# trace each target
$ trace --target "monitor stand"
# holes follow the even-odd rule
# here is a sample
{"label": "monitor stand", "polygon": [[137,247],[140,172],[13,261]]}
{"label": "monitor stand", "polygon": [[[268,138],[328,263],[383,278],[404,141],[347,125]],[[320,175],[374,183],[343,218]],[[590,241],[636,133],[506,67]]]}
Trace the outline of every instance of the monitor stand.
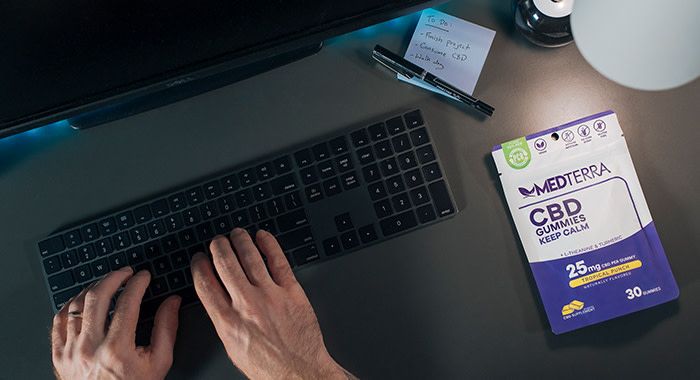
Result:
{"label": "monitor stand", "polygon": [[86,129],[153,109],[209,91],[228,85],[315,54],[321,50],[323,43],[318,43],[268,58],[248,65],[240,66],[212,75],[182,83],[173,82],[175,85],[163,90],[159,90],[145,95],[137,96],[126,101],[111,105],[73,117],[67,120],[74,129]]}

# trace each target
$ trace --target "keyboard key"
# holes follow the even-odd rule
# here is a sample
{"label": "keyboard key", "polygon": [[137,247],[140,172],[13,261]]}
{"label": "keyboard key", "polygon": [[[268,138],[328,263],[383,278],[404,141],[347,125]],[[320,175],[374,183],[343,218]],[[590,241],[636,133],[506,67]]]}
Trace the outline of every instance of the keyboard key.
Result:
{"label": "keyboard key", "polygon": [[[154,273],[152,265],[150,262],[143,262],[139,264],[138,264],[133,267],[134,273],[137,273],[141,271],[148,271],[152,277]],[[147,291],[148,293],[148,288]]]}
{"label": "keyboard key", "polygon": [[240,187],[239,178],[235,175],[230,175],[221,179],[222,191],[225,193],[229,193],[236,190]]}
{"label": "keyboard key", "polygon": [[256,172],[258,180],[263,181],[270,179],[274,176],[274,170],[273,166],[271,162],[266,162],[262,164],[261,164],[256,167]]}
{"label": "keyboard key", "polygon": [[368,189],[371,199],[375,201],[383,198],[387,196],[387,193],[385,188],[383,182],[380,181],[369,185]]}
{"label": "keyboard key", "polygon": [[204,198],[204,193],[201,187],[200,186],[196,186],[196,187],[190,189],[185,192],[185,196],[187,200],[187,202],[190,206],[194,206],[204,201],[205,197]]}
{"label": "keyboard key", "polygon": [[249,224],[249,219],[248,215],[247,210],[244,209],[231,214],[232,227],[237,227],[242,228],[245,226]]}
{"label": "keyboard key", "polygon": [[[109,217],[102,220],[98,223],[98,228],[101,235],[104,236],[111,234],[117,231],[117,227],[115,219],[113,217]],[[68,242],[65,243],[68,245]]]}
{"label": "keyboard key", "polygon": [[318,181],[318,174],[315,166],[309,166],[311,167],[304,168],[300,170],[299,174],[303,183],[306,185],[308,185]]}
{"label": "keyboard key", "polygon": [[74,266],[78,265],[79,262],[76,250],[71,250],[69,251],[63,252],[60,256],[61,261],[63,269],[64,268],[70,268]]}
{"label": "keyboard key", "polygon": [[214,229],[215,233],[218,234],[227,234],[232,231],[232,226],[229,217],[225,215],[218,218],[213,221]]}
{"label": "keyboard key", "polygon": [[254,224],[262,220],[267,218],[267,215],[265,210],[262,204],[258,204],[253,206],[248,209],[251,220]]}
{"label": "keyboard key", "polygon": [[178,233],[179,241],[181,242],[182,246],[188,246],[195,243],[197,241],[195,233],[193,229],[189,228],[181,231]]}
{"label": "keyboard key", "polygon": [[73,248],[82,243],[82,239],[80,233],[81,232],[77,229],[68,232],[63,235],[63,241],[64,241],[67,248]]}
{"label": "keyboard key", "polygon": [[303,150],[296,152],[294,155],[297,166],[302,167],[306,166],[314,162],[314,158],[312,153],[311,150],[307,149],[303,149]]}
{"label": "keyboard key", "polygon": [[390,178],[386,181],[386,185],[389,193],[392,194],[396,194],[404,190],[405,190],[405,186],[403,182],[402,178],[399,174],[395,176]]}
{"label": "keyboard key", "polygon": [[274,220],[270,219],[258,223],[257,228],[271,233],[272,235],[277,234],[277,229]]}
{"label": "keyboard key", "polygon": [[113,248],[111,239],[110,238],[106,238],[96,242],[94,245],[96,251],[98,255],[103,256],[113,252]]}
{"label": "keyboard key", "polygon": [[338,178],[332,178],[323,182],[323,187],[325,195],[328,197],[339,194],[342,190],[341,186],[338,180]]}
{"label": "keyboard key", "polygon": [[429,190],[438,216],[443,217],[451,214],[455,212],[449,193],[446,186],[445,182],[441,180],[428,185]]}
{"label": "keyboard key", "polygon": [[386,177],[393,175],[399,172],[399,167],[394,157],[388,159],[381,162],[380,162],[379,166],[383,175]]}
{"label": "keyboard key", "polygon": [[235,193],[235,197],[237,204],[239,208],[247,207],[253,203],[253,197],[252,193],[250,189],[245,189]]}
{"label": "keyboard key", "polygon": [[169,206],[171,212],[175,212],[180,211],[187,207],[187,201],[185,197],[184,193],[177,193],[167,198]]}
{"label": "keyboard key", "polygon": [[285,211],[284,204],[282,197],[277,197],[266,202],[266,206],[268,214],[272,217],[277,216],[281,214]]}
{"label": "keyboard key", "polygon": [[145,205],[137,208],[133,210],[133,212],[134,218],[136,223],[144,223],[148,221],[152,218],[152,215],[151,210],[149,205]]}
{"label": "keyboard key", "polygon": [[256,185],[252,188],[253,194],[256,201],[256,202],[260,202],[264,200],[269,199],[272,195],[272,190],[269,182],[267,182],[260,184]]}
{"label": "keyboard key", "polygon": [[395,215],[386,219],[380,220],[380,225],[382,232],[385,236],[390,236],[407,230],[416,226],[417,226],[417,222],[416,217],[413,211],[410,210],[403,213]]}
{"label": "keyboard key", "polygon": [[336,237],[330,237],[332,238],[325,239],[323,242],[324,251],[327,256],[331,256],[336,254],[342,251],[341,245]]}
{"label": "keyboard key", "polygon": [[340,136],[329,141],[330,150],[333,155],[336,155],[344,153],[348,151],[348,147],[347,142],[345,138],[345,136]]}
{"label": "keyboard key", "polygon": [[380,179],[381,175],[380,176],[379,168],[377,164],[373,164],[363,168],[363,173],[365,181],[369,183],[369,182],[373,182],[379,179]]}
{"label": "keyboard key", "polygon": [[297,265],[302,265],[319,259],[320,257],[318,253],[315,245],[310,245],[301,248],[293,252],[294,259]]}
{"label": "keyboard key", "polygon": [[179,270],[179,271],[174,272],[167,275],[167,281],[171,290],[174,290],[185,286],[186,282],[185,277],[183,272]]}
{"label": "keyboard key", "polygon": [[428,182],[438,179],[442,177],[442,174],[439,167],[437,163],[432,163],[422,168],[425,179]]}
{"label": "keyboard key", "polygon": [[327,160],[327,161],[322,162],[317,165],[317,168],[321,178],[327,179],[335,175],[336,173],[331,160]]}
{"label": "keyboard key", "polygon": [[270,182],[271,190],[274,195],[281,195],[287,192],[298,189],[295,181],[294,174],[289,174],[275,179]]}
{"label": "keyboard key", "polygon": [[161,275],[169,272],[173,269],[172,268],[169,257],[167,256],[163,256],[153,260],[153,264],[154,270],[156,275]]}
{"label": "keyboard key", "polygon": [[89,263],[81,266],[74,269],[73,274],[75,279],[77,283],[83,283],[89,280],[93,277],[92,274]]}
{"label": "keyboard key", "polygon": [[432,145],[427,145],[417,149],[416,152],[420,164],[425,164],[433,161],[436,159],[434,151],[432,147]]}
{"label": "keyboard key", "polygon": [[358,231],[360,240],[363,244],[366,244],[375,240],[377,240],[378,237],[375,229],[373,224],[369,224],[360,228]]}
{"label": "keyboard key", "polygon": [[353,230],[341,234],[340,239],[342,245],[344,249],[348,250],[356,247],[359,246],[359,240],[357,236],[357,233]]}
{"label": "keyboard key", "polygon": [[363,129],[361,129],[351,133],[351,139],[354,147],[359,147],[367,145],[369,142],[369,137],[367,133],[367,130]]}
{"label": "keyboard key", "polygon": [[374,203],[374,207],[377,218],[381,219],[391,215],[393,212],[391,205],[391,202],[387,199],[386,199]]}
{"label": "keyboard key", "polygon": [[59,256],[53,256],[43,260],[44,269],[47,274],[52,274],[62,269],[60,258]]}
{"label": "keyboard key", "polygon": [[431,204],[427,204],[425,205],[420,207],[416,209],[418,216],[418,218],[421,224],[427,223],[431,221],[436,219],[436,217],[435,212]]}
{"label": "keyboard key", "polygon": [[337,215],[334,219],[338,232],[341,232],[349,230],[354,228],[353,223],[351,219],[351,217],[349,213],[342,213],[344,214]]}
{"label": "keyboard key", "polygon": [[113,247],[118,250],[122,250],[130,246],[131,242],[128,231],[124,231],[114,236],[113,237]]}
{"label": "keyboard key", "polygon": [[361,165],[366,165],[374,161],[375,160],[372,148],[368,146],[357,150],[356,154]]}
{"label": "keyboard key", "polygon": [[403,121],[403,118],[399,116],[388,120],[386,122],[386,126],[388,131],[390,135],[395,135],[402,132],[406,130],[406,128]]}
{"label": "keyboard key", "polygon": [[394,149],[395,152],[398,153],[405,151],[411,148],[411,143],[409,138],[407,134],[402,134],[393,138],[392,139],[392,145]]}
{"label": "keyboard key", "polygon": [[353,171],[348,173],[341,175],[341,182],[344,189],[347,190],[354,188],[359,186],[359,181],[356,172]]}
{"label": "keyboard key", "polygon": [[255,176],[255,172],[253,168],[245,170],[244,170],[239,173],[239,181],[241,185],[245,187],[253,184],[258,181],[257,180]]}
{"label": "keyboard key", "polygon": [[394,153],[391,146],[391,142],[388,140],[384,141],[380,141],[374,145],[374,150],[376,154],[376,156],[380,159],[385,158],[390,156]]}
{"label": "keyboard key", "polygon": [[169,212],[169,206],[167,200],[168,199],[161,199],[154,202],[150,205],[152,213],[154,217],[161,217],[167,215]]}
{"label": "keyboard key", "polygon": [[107,258],[102,258],[104,259],[99,259],[91,263],[92,271],[95,277],[100,277],[110,272],[110,271]]}
{"label": "keyboard key", "polygon": [[410,188],[414,187],[423,183],[423,178],[420,171],[421,170],[415,169],[404,173],[404,179],[406,184],[408,188]]}
{"label": "keyboard key", "polygon": [[191,226],[196,224],[201,221],[201,216],[199,208],[195,207],[193,207],[182,212],[182,216],[184,225],[187,226]]}
{"label": "keyboard key", "polygon": [[400,155],[397,157],[399,164],[400,168],[403,170],[408,170],[413,168],[417,166],[417,161],[415,155],[412,151],[410,151]]}
{"label": "keyboard key", "polygon": [[203,185],[203,189],[205,197],[209,200],[214,199],[220,196],[222,193],[221,183],[218,181],[213,181],[207,183]]}
{"label": "keyboard key", "polygon": [[144,246],[144,250],[148,259],[152,259],[161,255],[162,254],[162,250],[159,242],[155,241],[153,242],[148,243]]}
{"label": "keyboard key", "polygon": [[205,253],[205,255],[208,251],[202,243],[200,243],[195,245],[188,248],[187,251],[189,257],[191,258],[197,253]]}
{"label": "keyboard key", "polygon": [[424,128],[417,129],[410,132],[410,137],[413,144],[413,145],[417,147],[427,143],[431,141],[430,140],[428,136],[426,128],[422,127]]}
{"label": "keyboard key", "polygon": [[430,201],[430,198],[426,189],[424,185],[420,187],[412,190],[410,192],[411,199],[414,205],[417,206],[426,203]]}
{"label": "keyboard key", "polygon": [[219,215],[217,203],[214,199],[201,205],[200,207],[200,211],[201,215],[204,220],[213,218]]}
{"label": "keyboard key", "polygon": [[[168,291],[168,287],[167,282],[165,277],[161,277],[152,279],[149,288],[151,295],[155,297],[156,296],[166,293]],[[141,311],[143,312],[146,308],[144,303]],[[157,306],[153,312],[153,315],[155,315],[155,310],[157,310]]]}
{"label": "keyboard key", "polygon": [[120,252],[121,253],[116,253],[110,256],[109,257],[109,261],[111,270],[114,271],[119,269],[125,266],[127,266],[127,263],[126,258],[124,253]]}
{"label": "keyboard key", "polygon": [[273,166],[276,174],[280,175],[288,172],[292,170],[292,165],[291,160],[289,156],[283,156],[273,161]]}
{"label": "keyboard key", "polygon": [[323,198],[323,195],[321,191],[321,185],[319,184],[315,184],[310,186],[306,187],[305,191],[307,199],[310,202],[315,202]]}
{"label": "keyboard key", "polygon": [[116,215],[117,225],[120,230],[124,230],[130,228],[135,225],[135,223],[133,215],[130,210]]}
{"label": "keyboard key", "polygon": [[328,159],[330,156],[330,154],[328,146],[326,143],[321,143],[312,147],[313,156],[316,161],[322,161]]}
{"label": "keyboard key", "polygon": [[181,247],[180,246],[179,242],[176,235],[172,234],[165,237],[160,240],[161,246],[162,246],[165,253],[168,253],[176,250]]}
{"label": "keyboard key", "polygon": [[49,239],[47,239],[39,243],[39,251],[42,256],[48,256],[63,251],[66,247],[63,242],[63,238],[59,236],[56,236]]}
{"label": "keyboard key", "polygon": [[298,191],[297,191],[284,195],[285,205],[288,210],[291,210],[302,206],[302,203]]}
{"label": "keyboard key", "polygon": [[301,226],[305,225],[309,223],[306,213],[304,209],[298,209],[298,210],[290,212],[281,216],[277,217],[277,224],[281,232],[285,232]]}
{"label": "keyboard key", "polygon": [[140,263],[145,261],[145,254],[143,246],[136,246],[129,248],[126,252],[127,262],[132,266]]}
{"label": "keyboard key", "polygon": [[53,299],[57,310],[60,310],[65,304],[67,302],[81,292],[82,288],[81,286],[77,286],[59,293],[53,295]]}
{"label": "keyboard key", "polygon": [[162,220],[158,219],[150,222],[147,224],[150,238],[155,238],[164,235],[166,232],[166,228],[164,223]]}
{"label": "keyboard key", "polygon": [[284,250],[291,250],[304,244],[312,243],[313,239],[313,236],[311,232],[311,228],[307,226],[302,228],[280,235],[278,239],[281,245]]}
{"label": "keyboard key", "polygon": [[351,158],[350,160],[350,156],[346,154],[337,158],[336,159],[336,166],[337,166],[340,173],[342,173],[352,169],[353,168],[353,164]]}
{"label": "keyboard key", "polygon": [[81,227],[81,234],[84,242],[87,242],[92,241],[96,239],[100,236],[97,225],[93,223],[85,226]]}
{"label": "keyboard key", "polygon": [[392,203],[393,207],[396,211],[397,212],[401,212],[411,208],[411,205],[408,194],[404,193],[403,193],[396,196],[392,197]]}
{"label": "keyboard key", "polygon": [[386,138],[387,136],[386,127],[385,129],[384,123],[378,123],[368,127],[368,131],[371,139],[373,140],[371,141],[377,141]]}
{"label": "keyboard key", "polygon": [[412,129],[412,128],[416,128],[423,125],[424,122],[421,114],[419,110],[415,110],[405,114],[404,117],[407,126]]}
{"label": "keyboard key", "polygon": [[88,262],[96,258],[98,256],[97,255],[94,250],[92,245],[86,245],[77,249],[77,255],[80,262]]}

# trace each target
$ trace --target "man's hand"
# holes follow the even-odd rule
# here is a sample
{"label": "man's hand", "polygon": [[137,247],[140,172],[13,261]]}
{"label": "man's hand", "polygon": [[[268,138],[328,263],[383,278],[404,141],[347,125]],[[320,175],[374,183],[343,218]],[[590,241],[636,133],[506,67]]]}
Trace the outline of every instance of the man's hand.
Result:
{"label": "man's hand", "polygon": [[[145,291],[150,282],[150,274],[146,271],[142,271],[132,276],[133,270],[128,266],[108,275],[85,289],[59,311],[54,318],[51,338],[52,344],[52,357],[55,371],[58,378],[67,380],[80,379],[163,379],[172,365],[173,348],[178,324],[178,313],[180,298],[176,296],[166,299],[160,306],[157,312],[151,340],[152,344],[148,347],[135,347],[135,335],[141,301]],[[121,285],[126,282],[126,286],[117,301],[112,321],[107,328],[107,316],[111,299]]]}
{"label": "man's hand", "polygon": [[[268,260],[269,274],[258,249],[246,230],[234,229],[230,236],[230,240],[223,236],[215,237],[210,246],[214,264],[202,253],[193,256],[192,267],[193,277],[197,293],[212,320],[229,356],[236,366],[247,376],[254,379],[279,379],[348,378],[348,374],[331,358],[325,346],[316,316],[303,290],[295,278],[280,246],[272,235],[264,231],[258,231],[256,238],[257,245]],[[215,272],[220,276],[221,284],[217,278]]]}

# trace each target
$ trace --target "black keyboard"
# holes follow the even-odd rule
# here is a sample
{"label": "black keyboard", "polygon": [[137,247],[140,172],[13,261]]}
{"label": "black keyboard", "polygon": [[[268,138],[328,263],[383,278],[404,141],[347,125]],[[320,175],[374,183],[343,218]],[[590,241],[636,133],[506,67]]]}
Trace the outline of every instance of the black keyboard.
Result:
{"label": "black keyboard", "polygon": [[49,237],[38,244],[52,305],[56,311],[87,285],[111,271],[130,264],[136,271],[144,269],[151,271],[152,281],[142,303],[141,320],[151,319],[162,300],[175,292],[183,297],[183,305],[197,302],[189,266],[191,257],[197,252],[207,252],[208,244],[215,235],[228,233],[235,227],[242,227],[253,233],[258,229],[268,230],[276,236],[295,270],[339,256],[442,220],[457,212],[427,127],[419,109],[316,142],[316,143],[215,176],[93,220]]}

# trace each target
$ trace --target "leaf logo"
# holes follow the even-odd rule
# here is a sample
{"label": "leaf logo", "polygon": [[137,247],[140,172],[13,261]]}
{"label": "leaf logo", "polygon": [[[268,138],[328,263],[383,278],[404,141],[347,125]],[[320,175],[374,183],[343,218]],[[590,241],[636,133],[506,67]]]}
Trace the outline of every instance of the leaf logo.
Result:
{"label": "leaf logo", "polygon": [[525,197],[534,197],[535,188],[534,187],[531,189],[530,190],[526,188],[520,187],[518,189],[521,194]]}

